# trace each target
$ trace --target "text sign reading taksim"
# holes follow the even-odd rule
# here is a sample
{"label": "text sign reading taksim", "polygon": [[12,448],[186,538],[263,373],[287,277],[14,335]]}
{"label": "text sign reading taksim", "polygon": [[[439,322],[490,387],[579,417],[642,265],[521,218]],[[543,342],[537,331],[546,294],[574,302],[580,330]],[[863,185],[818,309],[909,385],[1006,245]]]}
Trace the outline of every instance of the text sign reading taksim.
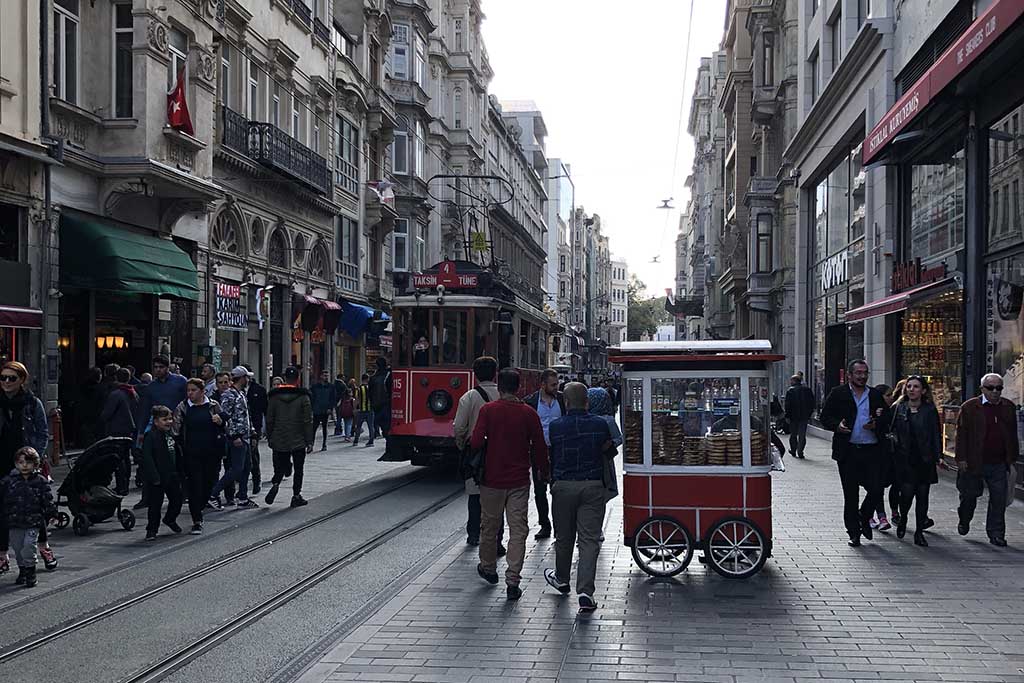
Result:
{"label": "text sign reading taksim", "polygon": [[987,10],[978,17],[958,40],[943,53],[935,63],[886,114],[868,135],[863,146],[863,162],[866,166],[876,157],[883,147],[925,108],[930,101],[975,61],[1024,14],[1024,3],[1020,0],[996,0]]}
{"label": "text sign reading taksim", "polygon": [[454,262],[447,261],[439,264],[437,273],[413,273],[413,286],[417,288],[434,288],[440,285],[450,288],[476,288],[479,284],[479,274],[459,274]]}

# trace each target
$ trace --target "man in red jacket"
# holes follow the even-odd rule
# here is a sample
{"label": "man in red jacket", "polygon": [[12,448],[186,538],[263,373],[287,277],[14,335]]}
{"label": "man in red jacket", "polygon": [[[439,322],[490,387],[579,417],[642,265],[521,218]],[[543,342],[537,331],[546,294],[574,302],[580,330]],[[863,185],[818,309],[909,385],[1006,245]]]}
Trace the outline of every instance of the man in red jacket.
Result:
{"label": "man in red jacket", "polygon": [[491,584],[497,584],[497,534],[505,516],[509,527],[506,579],[508,600],[518,600],[522,594],[520,583],[528,531],[528,510],[531,476],[531,462],[536,470],[534,477],[547,482],[549,475],[548,453],[540,420],[536,412],[517,397],[520,381],[519,372],[507,367],[499,372],[497,382],[499,400],[482,405],[471,440],[471,448],[477,450],[486,447],[484,474],[480,483],[481,523],[478,574]]}

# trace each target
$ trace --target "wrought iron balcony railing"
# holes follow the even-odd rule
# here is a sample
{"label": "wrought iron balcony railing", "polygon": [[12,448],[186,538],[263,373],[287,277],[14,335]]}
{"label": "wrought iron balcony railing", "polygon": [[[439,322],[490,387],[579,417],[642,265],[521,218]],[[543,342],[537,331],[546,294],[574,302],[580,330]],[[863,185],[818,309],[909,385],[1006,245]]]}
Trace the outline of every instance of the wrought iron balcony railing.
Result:
{"label": "wrought iron balcony railing", "polygon": [[291,0],[291,8],[296,17],[307,27],[311,26],[312,22],[312,9],[306,4],[304,0]]}
{"label": "wrought iron balcony railing", "polygon": [[249,121],[248,125],[249,133],[248,155],[255,160],[277,171],[301,181],[322,194],[330,194],[331,180],[327,160],[280,129],[270,123]]}
{"label": "wrought iron balcony railing", "polygon": [[248,154],[248,122],[247,118],[231,109],[222,105],[222,143],[223,145],[243,154]]}
{"label": "wrought iron balcony railing", "polygon": [[313,30],[315,35],[326,43],[331,44],[331,29],[318,18],[313,21]]}

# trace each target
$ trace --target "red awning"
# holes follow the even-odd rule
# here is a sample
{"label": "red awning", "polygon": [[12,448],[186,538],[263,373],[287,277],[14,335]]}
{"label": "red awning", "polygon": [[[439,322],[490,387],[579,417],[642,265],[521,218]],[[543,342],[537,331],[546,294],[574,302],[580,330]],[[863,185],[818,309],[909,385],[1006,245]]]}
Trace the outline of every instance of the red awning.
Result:
{"label": "red awning", "polygon": [[935,282],[927,283],[861,306],[847,312],[845,318],[846,323],[850,323],[887,315],[905,310],[914,303],[923,299],[931,297],[956,285],[956,280],[951,277]]}
{"label": "red awning", "polygon": [[41,310],[37,309],[8,306],[0,306],[0,327],[32,329],[42,329],[43,314]]}
{"label": "red awning", "polygon": [[864,165],[870,164],[897,135],[913,121],[940,92],[990,49],[1024,14],[1024,3],[1020,0],[995,0],[970,26],[905,93],[870,132],[864,140],[862,156]]}
{"label": "red awning", "polygon": [[342,313],[342,309],[341,305],[333,301],[325,300],[322,303],[324,309],[323,316],[323,329],[326,334],[334,334],[339,324]]}

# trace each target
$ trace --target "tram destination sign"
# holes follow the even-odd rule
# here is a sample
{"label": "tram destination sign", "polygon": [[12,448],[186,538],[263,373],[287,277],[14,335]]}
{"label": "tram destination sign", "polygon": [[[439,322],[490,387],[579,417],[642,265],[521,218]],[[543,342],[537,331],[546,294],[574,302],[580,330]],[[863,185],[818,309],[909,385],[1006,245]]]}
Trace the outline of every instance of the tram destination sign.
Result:
{"label": "tram destination sign", "polygon": [[475,288],[479,286],[479,275],[475,273],[458,273],[454,262],[448,261],[439,264],[436,273],[415,273],[411,276],[414,288],[435,288],[440,285],[449,288]]}

